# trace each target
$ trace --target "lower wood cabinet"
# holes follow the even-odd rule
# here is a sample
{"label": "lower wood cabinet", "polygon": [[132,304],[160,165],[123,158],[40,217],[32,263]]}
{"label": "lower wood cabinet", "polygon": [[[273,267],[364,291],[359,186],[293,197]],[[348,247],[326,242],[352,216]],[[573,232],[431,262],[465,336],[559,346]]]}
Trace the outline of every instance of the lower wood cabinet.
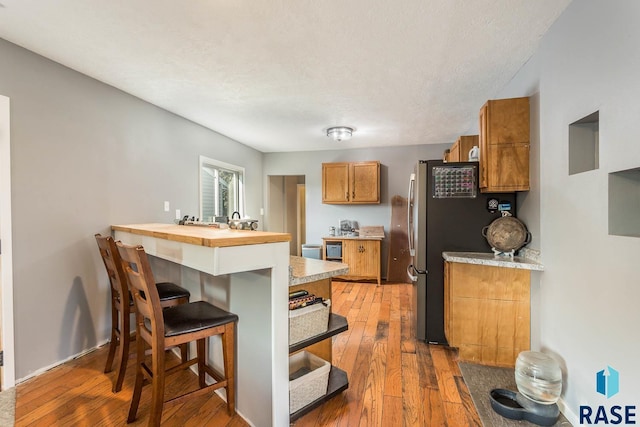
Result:
{"label": "lower wood cabinet", "polygon": [[[349,279],[375,279],[380,286],[381,282],[381,239],[377,238],[370,239],[364,238],[328,238],[323,238],[323,259],[331,261],[340,261],[349,265],[349,272],[347,276],[338,276]],[[336,256],[327,253],[327,245],[335,245],[337,244],[341,245],[341,256]]]}
{"label": "lower wood cabinet", "polygon": [[530,349],[530,270],[472,264],[445,262],[445,332],[449,345],[459,349],[459,360],[494,366],[513,367],[519,353]]}

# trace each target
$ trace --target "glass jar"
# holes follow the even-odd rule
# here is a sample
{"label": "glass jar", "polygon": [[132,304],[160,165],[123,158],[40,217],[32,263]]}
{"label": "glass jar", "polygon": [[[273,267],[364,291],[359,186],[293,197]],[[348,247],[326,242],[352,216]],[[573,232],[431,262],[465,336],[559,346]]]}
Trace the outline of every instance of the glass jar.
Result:
{"label": "glass jar", "polygon": [[557,361],[545,353],[530,351],[526,351],[520,353],[516,361],[515,370],[515,378],[518,390],[522,395],[535,402],[548,405],[556,403],[560,396],[562,389],[562,373],[559,365]]}

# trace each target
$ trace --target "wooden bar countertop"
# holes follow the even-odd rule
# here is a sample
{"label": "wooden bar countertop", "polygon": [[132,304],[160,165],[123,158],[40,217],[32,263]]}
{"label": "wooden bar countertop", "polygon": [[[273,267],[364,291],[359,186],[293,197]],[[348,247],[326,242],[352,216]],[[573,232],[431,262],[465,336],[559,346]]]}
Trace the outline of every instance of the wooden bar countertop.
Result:
{"label": "wooden bar countertop", "polygon": [[258,231],[212,228],[214,227],[181,225],[158,223],[143,224],[112,225],[112,230],[125,232],[196,245],[208,247],[224,247],[250,245],[283,242],[287,242],[292,239],[289,233],[281,233]]}

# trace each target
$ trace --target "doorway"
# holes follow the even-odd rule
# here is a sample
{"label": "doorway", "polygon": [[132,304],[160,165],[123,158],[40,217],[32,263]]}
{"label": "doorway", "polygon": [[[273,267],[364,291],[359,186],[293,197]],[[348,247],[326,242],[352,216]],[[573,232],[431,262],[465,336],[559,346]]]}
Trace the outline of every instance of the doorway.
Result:
{"label": "doorway", "polygon": [[268,176],[268,186],[266,219],[265,223],[266,227],[265,231],[291,233],[290,255],[301,256],[301,245],[306,243],[306,224],[305,220],[306,216],[305,208],[306,204],[305,191],[305,175],[279,175],[275,176]]}
{"label": "doorway", "polygon": [[0,391],[13,387],[15,383],[14,352],[13,311],[12,248],[11,225],[11,197],[10,142],[10,105],[8,97],[0,95],[0,350],[3,356],[3,365],[0,369]]}

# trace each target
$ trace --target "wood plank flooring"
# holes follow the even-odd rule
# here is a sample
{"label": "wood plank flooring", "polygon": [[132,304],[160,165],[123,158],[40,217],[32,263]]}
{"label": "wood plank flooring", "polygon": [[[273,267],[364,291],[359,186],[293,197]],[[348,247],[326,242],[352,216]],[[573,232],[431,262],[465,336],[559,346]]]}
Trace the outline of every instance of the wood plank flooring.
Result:
{"label": "wood plank flooring", "polygon": [[[334,281],[332,310],[348,318],[349,330],[333,338],[333,364],[348,372],[350,385],[348,390],[294,422],[295,427],[320,426],[446,426],[451,427],[482,426],[456,363],[454,350],[440,346],[431,346],[413,339],[411,303],[411,286],[406,284],[386,284],[379,287],[372,283],[340,282]],[[107,346],[67,363],[17,386],[16,426],[125,426],[134,377],[133,357],[130,357],[123,389],[118,395],[111,392],[111,382],[115,373],[103,374]],[[167,407],[163,413],[163,426],[248,426],[240,416],[228,417],[224,402],[215,394],[195,398],[188,402]],[[187,387],[197,387],[197,377],[189,370],[171,377],[167,384],[167,396],[176,395]],[[132,426],[147,425],[150,389],[144,388],[137,421]]]}
{"label": "wood plank flooring", "polygon": [[456,361],[456,352],[452,349],[442,346],[429,345],[414,339],[410,284],[387,284],[380,286],[370,283],[339,282],[335,280],[332,285],[332,305],[335,312],[348,318],[349,330],[333,337],[333,364],[346,371],[349,379],[349,388],[340,395],[294,422],[295,427],[356,426],[426,426],[449,427],[482,426]]}

